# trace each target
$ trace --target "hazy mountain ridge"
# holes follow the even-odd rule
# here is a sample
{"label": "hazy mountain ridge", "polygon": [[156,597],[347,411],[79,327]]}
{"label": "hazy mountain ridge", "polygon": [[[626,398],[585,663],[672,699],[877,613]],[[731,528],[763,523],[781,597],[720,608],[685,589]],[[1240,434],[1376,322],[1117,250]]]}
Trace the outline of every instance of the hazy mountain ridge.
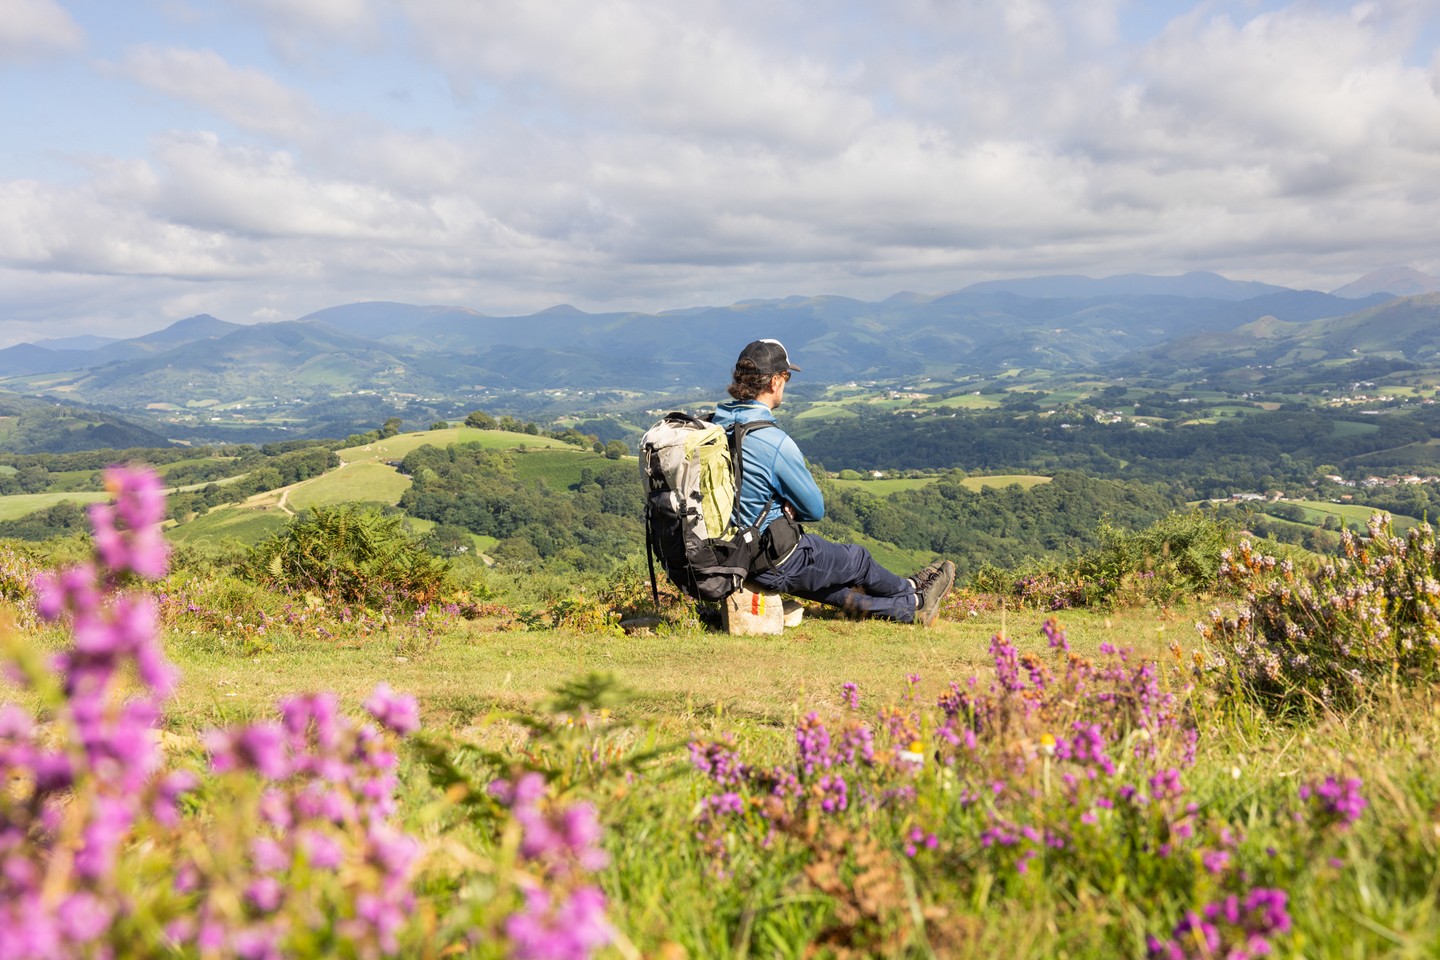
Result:
{"label": "hazy mountain ridge", "polygon": [[1408,267],[1388,267],[1369,272],[1351,283],[1332,291],[1335,296],[1359,298],[1379,292],[1387,293],[1397,296],[1412,296],[1440,292],[1440,278]]}
{"label": "hazy mountain ridge", "polygon": [[[140,337],[83,349],[56,350],[26,343],[0,351],[0,373],[17,390],[63,395],[134,411],[156,403],[235,402],[254,397],[310,402],[365,392],[457,398],[481,390],[637,390],[652,393],[718,388],[726,379],[738,345],[761,336],[784,340],[811,383],[910,377],[988,375],[1011,368],[1099,371],[1114,363],[1130,370],[1284,361],[1395,354],[1383,330],[1409,315],[1389,293],[1376,292],[1359,299],[1229,280],[1216,274],[1176,276],[1054,277],[990,282],[939,295],[904,293],[873,302],[838,296],[793,296],[648,313],[587,313],[565,304],[525,316],[495,316],[464,308],[371,302],[334,306],[293,321],[240,325],[201,314]],[[1440,356],[1440,337],[1418,319],[1399,352]],[[1344,317],[1356,317],[1352,339],[1341,342]],[[1428,317],[1428,301],[1412,307]]]}
{"label": "hazy mountain ridge", "polygon": [[1291,323],[1269,315],[1228,331],[1209,331],[1172,341],[1120,360],[1117,369],[1157,376],[1169,376],[1184,368],[1204,368],[1215,371],[1248,367],[1297,368],[1360,359],[1381,360],[1406,365],[1440,365],[1440,293],[1392,299],[1349,314]]}

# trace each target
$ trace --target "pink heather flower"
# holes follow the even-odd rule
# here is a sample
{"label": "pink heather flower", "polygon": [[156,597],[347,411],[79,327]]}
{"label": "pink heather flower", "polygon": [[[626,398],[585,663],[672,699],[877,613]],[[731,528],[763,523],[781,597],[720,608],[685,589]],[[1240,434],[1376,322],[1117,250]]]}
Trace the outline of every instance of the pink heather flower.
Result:
{"label": "pink heather flower", "polygon": [[1230,852],[1223,850],[1209,850],[1202,853],[1202,865],[1207,872],[1213,875],[1219,875],[1228,867],[1230,860]]}
{"label": "pink heather flower", "polygon": [[386,953],[393,954],[398,951],[398,933],[405,923],[405,914],[398,903],[370,894],[363,894],[356,898],[356,908],[359,919],[368,924],[374,932],[382,950]]}
{"label": "pink heather flower", "polygon": [[582,887],[558,904],[552,904],[550,894],[540,888],[527,889],[525,908],[507,919],[504,928],[506,936],[511,942],[511,957],[515,960],[586,960],[611,940],[611,933],[604,914],[606,903],[602,892],[592,887]]}
{"label": "pink heather flower", "polygon": [[81,564],[56,573],[47,572],[36,575],[33,585],[37,613],[43,621],[54,622],[67,610],[78,616],[93,614],[100,607],[101,597],[97,584],[97,572],[91,564]]}
{"label": "pink heather flower", "polygon": [[133,822],[134,813],[128,798],[100,796],[93,799],[89,820],[82,831],[82,845],[74,860],[77,874],[88,879],[96,880],[108,876],[113,870],[115,857]]}
{"label": "pink heather flower", "polygon": [[799,757],[799,766],[808,777],[817,770],[830,767],[834,761],[830,751],[830,736],[823,723],[813,711],[797,724],[795,735]]}
{"label": "pink heather flower", "polygon": [[253,769],[270,779],[279,780],[287,776],[291,770],[286,755],[286,746],[281,728],[276,723],[258,723],[235,731],[212,731],[205,736],[205,743],[211,754],[212,769],[218,773],[239,769]]}
{"label": "pink heather flower", "polygon": [[57,917],[59,931],[64,938],[74,944],[92,943],[108,930],[114,918],[114,907],[89,893],[81,892],[68,897],[58,906]]}
{"label": "pink heather flower", "polygon": [[262,793],[259,805],[259,812],[262,818],[271,825],[280,829],[288,829],[293,823],[293,814],[289,800],[285,792],[279,789],[273,788]]}
{"label": "pink heather flower", "polygon": [[92,536],[97,554],[106,567],[116,571],[131,571],[147,579],[158,579],[166,573],[168,548],[160,532],[160,524],[164,517],[164,492],[157,475],[152,470],[141,468],[113,467],[105,472],[105,485],[115,496],[114,504],[92,504],[88,510],[92,525]]}
{"label": "pink heather flower", "polygon": [[857,685],[853,682],[846,682],[842,684],[842,696],[848,708],[852,710],[858,710],[860,707],[860,695]]}
{"label": "pink heather flower", "polygon": [[343,861],[343,852],[340,846],[333,838],[317,830],[309,829],[298,832],[296,839],[298,846],[304,853],[310,865],[322,869],[337,869]]}
{"label": "pink heather flower", "polygon": [[280,703],[283,724],[296,750],[303,749],[312,734],[316,745],[326,750],[334,748],[338,742],[339,730],[337,723],[339,713],[337,700],[333,693],[324,692],[313,695],[289,697]]}
{"label": "pink heather flower", "polygon": [[251,859],[255,869],[265,873],[277,873],[288,869],[291,863],[290,854],[280,842],[270,837],[258,837],[251,841],[250,849]]}
{"label": "pink heather flower", "polygon": [[69,789],[74,781],[74,767],[69,755],[64,753],[36,752],[32,757],[29,764],[33,775],[36,793],[42,796],[49,793],[53,793]]}
{"label": "pink heather flower", "polygon": [[263,913],[269,913],[278,909],[284,898],[284,887],[274,876],[262,876],[257,878],[247,887],[245,895],[247,900],[258,910]]}
{"label": "pink heather flower", "polygon": [[381,724],[403,736],[414,732],[420,728],[418,705],[414,696],[395,693],[386,682],[381,681],[375,688],[370,697],[362,706]]}
{"label": "pink heather flower", "polygon": [[135,530],[159,525],[164,519],[165,494],[158,476],[154,471],[147,468],[135,468],[116,466],[105,471],[104,480],[107,489],[115,495],[115,511],[128,529]]}
{"label": "pink heather flower", "polygon": [[1042,631],[1046,636],[1049,646],[1053,649],[1058,649],[1065,653],[1069,653],[1071,648],[1066,638],[1066,633],[1060,626],[1058,620],[1052,617],[1046,620],[1042,627]]}
{"label": "pink heather flower", "polygon": [[738,793],[732,791],[703,798],[701,802],[703,811],[713,814],[726,815],[724,814],[737,815],[743,813],[745,805],[744,800]]}
{"label": "pink heather flower", "polygon": [[848,786],[846,780],[840,775],[827,775],[821,777],[817,784],[821,809],[827,813],[844,812],[848,807]]}
{"label": "pink heather flower", "polygon": [[1333,823],[1342,828],[1348,828],[1358,821],[1369,803],[1362,794],[1363,782],[1360,778],[1340,779],[1332,775],[1326,777],[1323,781],[1306,783],[1300,787],[1299,794],[1303,801],[1308,801],[1317,818],[1325,824]]}
{"label": "pink heather flower", "polygon": [[609,855],[601,848],[602,830],[595,808],[590,803],[576,803],[560,813],[559,820],[560,831],[566,844],[581,867],[592,872],[603,869],[609,862]]}
{"label": "pink heather flower", "polygon": [[388,876],[398,878],[404,877],[421,852],[419,842],[408,834],[385,825],[373,825],[367,833],[370,859]]}
{"label": "pink heather flower", "polygon": [[1171,939],[1163,941],[1151,936],[1147,941],[1149,957],[1167,960],[1206,960],[1221,957],[1240,959],[1269,955],[1275,951],[1270,938],[1288,933],[1291,928],[1287,894],[1279,889],[1255,888],[1242,898],[1233,894],[1203,907],[1199,912],[1189,911],[1174,930]]}
{"label": "pink heather flower", "polygon": [[719,741],[705,742],[696,740],[689,743],[689,752],[692,765],[699,771],[707,775],[717,783],[724,786],[734,786],[744,781],[749,772],[748,767],[739,761],[737,753],[732,743]]}

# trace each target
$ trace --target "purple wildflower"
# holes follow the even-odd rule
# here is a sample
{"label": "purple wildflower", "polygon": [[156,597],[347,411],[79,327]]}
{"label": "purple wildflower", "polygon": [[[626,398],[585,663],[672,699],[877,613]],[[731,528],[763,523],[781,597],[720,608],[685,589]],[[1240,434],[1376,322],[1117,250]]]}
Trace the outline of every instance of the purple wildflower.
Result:
{"label": "purple wildflower", "polygon": [[1148,941],[1150,957],[1166,960],[1197,960],[1218,957],[1241,959],[1267,955],[1273,952],[1272,938],[1288,933],[1291,928],[1287,893],[1278,889],[1255,888],[1242,898],[1233,894],[1203,907],[1199,912],[1189,911],[1175,928],[1171,938],[1164,942],[1152,936]]}
{"label": "purple wildflower", "polygon": [[692,765],[722,786],[735,786],[744,781],[749,773],[748,767],[739,760],[737,752],[732,743],[727,740],[707,742],[693,741],[688,745]]}
{"label": "purple wildflower", "polygon": [[816,714],[812,712],[802,719],[796,728],[796,738],[799,766],[806,776],[812,775],[817,769],[824,769],[832,766],[833,758],[830,752],[830,738],[827,730]]}
{"label": "purple wildflower", "polygon": [[1358,821],[1368,804],[1362,792],[1363,782],[1360,778],[1340,779],[1330,774],[1323,781],[1303,784],[1299,789],[1300,800],[1308,802],[1312,815],[1321,826],[1335,825],[1344,830]]}
{"label": "purple wildflower", "polygon": [[414,696],[395,693],[385,681],[376,686],[369,699],[363,704],[364,708],[384,726],[403,736],[409,735],[419,729],[420,725],[418,706]]}

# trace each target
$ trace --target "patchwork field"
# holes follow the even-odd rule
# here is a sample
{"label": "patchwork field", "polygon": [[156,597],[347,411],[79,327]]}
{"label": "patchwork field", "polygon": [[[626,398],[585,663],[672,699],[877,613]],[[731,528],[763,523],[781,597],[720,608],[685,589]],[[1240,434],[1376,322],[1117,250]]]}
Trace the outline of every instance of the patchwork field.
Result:
{"label": "patchwork field", "polygon": [[[840,488],[860,491],[882,498],[897,491],[919,489],[934,483],[938,478],[931,477],[908,478],[834,479],[834,483]],[[1026,489],[1051,481],[1049,477],[1023,474],[967,477],[960,484],[971,491],[986,488],[1002,488],[1012,485],[1018,485]]]}

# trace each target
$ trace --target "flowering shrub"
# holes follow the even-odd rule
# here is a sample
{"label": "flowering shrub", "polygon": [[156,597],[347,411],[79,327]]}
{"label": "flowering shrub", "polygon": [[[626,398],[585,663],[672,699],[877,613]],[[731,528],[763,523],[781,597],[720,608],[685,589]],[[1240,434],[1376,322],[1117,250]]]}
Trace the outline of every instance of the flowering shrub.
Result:
{"label": "flowering shrub", "polygon": [[1164,941],[1151,937],[1149,943],[1149,956],[1163,960],[1204,960],[1221,957],[1231,960],[1246,960],[1271,955],[1274,950],[1272,938],[1289,933],[1291,922],[1287,907],[1288,897],[1284,891],[1260,888],[1250,891],[1243,899],[1233,894],[1220,901],[1205,905],[1200,911],[1189,911],[1176,927],[1172,937]]}
{"label": "flowering shrub", "polygon": [[1140,531],[1129,534],[1103,522],[1099,530],[1100,546],[1072,559],[1030,561],[1018,570],[1002,570],[986,564],[971,577],[971,587],[1006,597],[1022,605],[1043,610],[1060,610],[1081,607],[1153,603],[1168,604],[1223,587],[1218,577],[1221,551],[1235,542],[1237,534],[1231,526],[1204,512],[1173,513]]}
{"label": "flowering shrub", "polygon": [[378,726],[349,719],[331,694],[296,695],[281,701],[278,718],[205,735],[206,764],[162,754],[158,735],[163,705],[178,680],[157,639],[157,604],[138,584],[164,576],[167,550],[157,531],[165,507],[158,481],[149,471],[115,468],[105,475],[116,502],[91,508],[95,554],[89,563],[36,578],[33,603],[41,619],[68,623],[73,643],[48,666],[10,636],[13,672],[41,707],[37,713],[10,702],[0,708],[0,894],[0,956],[19,960],[168,953],[255,958],[401,955],[424,950],[449,953],[489,942],[517,957],[587,957],[611,939],[604,897],[589,878],[607,861],[594,808],[557,801],[539,775],[521,771],[491,780],[492,815],[461,820],[466,835],[492,845],[516,834],[520,864],[483,870],[488,883],[476,885],[477,867],[439,881],[425,872],[428,846],[396,824],[397,757],[391,739],[418,735],[418,704],[381,683],[363,705]]}
{"label": "flowering shrub", "polygon": [[1364,782],[1357,777],[1341,778],[1328,774],[1322,781],[1306,783],[1301,786],[1299,792],[1300,799],[1306,804],[1311,822],[1321,829],[1332,826],[1346,830],[1359,820],[1368,804],[1362,792]]}
{"label": "flowering shrub", "polygon": [[[151,733],[176,679],[154,636],[154,601],[126,585],[163,574],[167,549],[157,533],[164,506],[153,474],[114,469],[107,474],[107,485],[116,495],[115,505],[95,504],[89,509],[95,532],[94,562],[36,579],[34,594],[38,616],[50,622],[69,615],[74,646],[56,658],[53,672],[16,643],[14,672],[45,701],[60,708],[47,724],[12,702],[0,707],[0,781],[13,786],[0,794],[0,852],[5,858],[0,877],[0,957],[75,956],[102,939],[120,919],[122,896],[115,877],[116,859],[137,822],[153,807],[162,820],[170,815],[174,797],[190,784],[184,774],[160,776],[161,761]],[[139,690],[131,697],[121,699],[121,670],[133,668]]]}
{"label": "flowering shrub", "polygon": [[1219,575],[1243,597],[1231,610],[1214,609],[1198,629],[1209,647],[1207,666],[1220,684],[1253,695],[1272,708],[1309,705],[1318,702],[1342,707],[1357,702],[1371,684],[1394,677],[1407,681],[1431,679],[1440,665],[1440,569],[1434,529],[1428,524],[1416,525],[1404,537],[1393,534],[1387,514],[1376,514],[1369,523],[1369,539],[1363,542],[1346,529],[1341,536],[1341,554],[1307,576],[1290,562],[1262,554],[1246,542],[1223,556]]}
{"label": "flowering shrub", "polygon": [[328,603],[317,594],[263,588],[231,576],[202,573],[169,575],[156,589],[159,618],[166,627],[203,637],[227,651],[247,656],[274,651],[290,641],[303,638],[337,642],[368,642],[385,637],[407,652],[422,652],[430,647],[440,631],[481,616],[510,616],[504,607],[472,602],[462,591],[432,604],[413,605],[388,601],[375,606]]}
{"label": "flowering shrub", "polygon": [[[692,764],[713,786],[700,802],[695,834],[722,873],[734,869],[742,847],[796,843],[825,859],[824,838],[850,824],[881,832],[895,853],[941,875],[976,878],[987,873],[997,888],[1020,892],[1032,875],[1051,887],[1104,888],[1126,882],[1134,895],[1159,897],[1197,887],[1192,864],[1213,841],[1213,825],[1201,818],[1184,780],[1195,760],[1197,733],[1175,692],[1165,688],[1154,664],[1134,661],[1130,653],[1104,646],[1097,662],[1072,654],[1064,632],[1052,619],[1044,625],[1053,661],[1020,651],[1000,635],[991,642],[992,676],[952,682],[930,707],[919,702],[913,675],[902,699],[865,716],[857,686],[848,683],[841,693],[846,710],[832,722],[810,712],[796,724],[794,759],[774,765],[744,759],[730,738],[695,740],[690,746]],[[899,900],[888,917],[874,916],[874,930],[907,922]]]}

